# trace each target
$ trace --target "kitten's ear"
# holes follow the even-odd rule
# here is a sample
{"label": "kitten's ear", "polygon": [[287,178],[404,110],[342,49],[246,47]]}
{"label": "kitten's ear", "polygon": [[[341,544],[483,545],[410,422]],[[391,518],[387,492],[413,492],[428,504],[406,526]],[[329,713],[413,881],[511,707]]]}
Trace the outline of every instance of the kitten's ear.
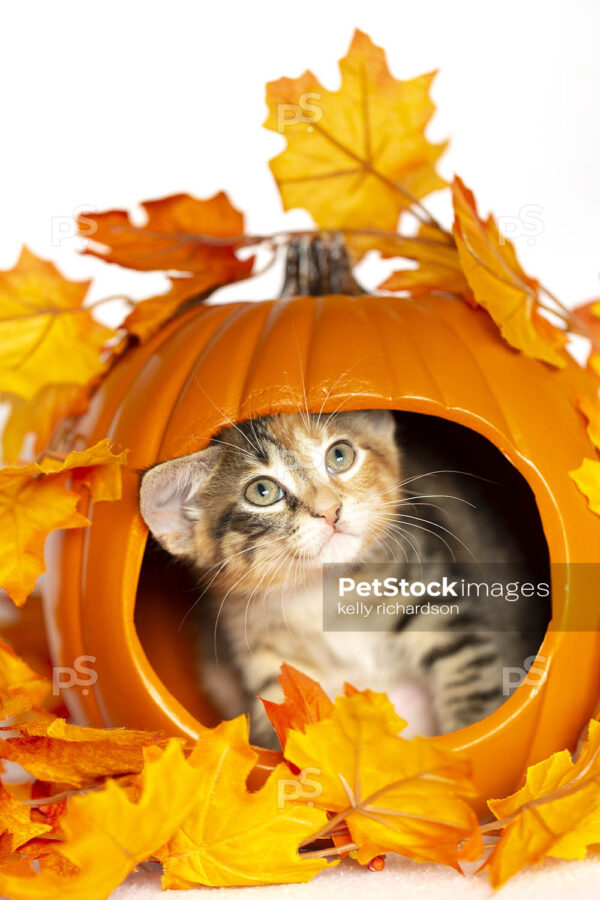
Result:
{"label": "kitten's ear", "polygon": [[365,411],[370,425],[381,437],[392,442],[394,439],[396,428],[396,421],[392,412],[386,409],[374,409]]}
{"label": "kitten's ear", "polygon": [[173,555],[194,556],[194,527],[200,515],[200,508],[193,499],[197,493],[205,484],[212,473],[220,454],[220,447],[210,446],[203,450],[188,456],[167,461],[153,467],[143,475],[140,488],[140,509],[143,518],[154,537]]}

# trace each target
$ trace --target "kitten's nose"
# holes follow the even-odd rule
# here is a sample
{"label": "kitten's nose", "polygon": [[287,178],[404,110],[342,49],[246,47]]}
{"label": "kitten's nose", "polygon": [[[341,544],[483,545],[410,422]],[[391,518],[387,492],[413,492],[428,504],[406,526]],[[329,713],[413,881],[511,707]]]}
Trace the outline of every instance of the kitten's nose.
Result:
{"label": "kitten's nose", "polygon": [[338,520],[341,508],[340,500],[331,490],[325,487],[318,490],[313,502],[314,516],[324,518],[327,524],[333,527]]}
{"label": "kitten's nose", "polygon": [[326,522],[329,526],[334,527],[338,520],[341,508],[336,502],[328,509],[318,514],[324,518]]}

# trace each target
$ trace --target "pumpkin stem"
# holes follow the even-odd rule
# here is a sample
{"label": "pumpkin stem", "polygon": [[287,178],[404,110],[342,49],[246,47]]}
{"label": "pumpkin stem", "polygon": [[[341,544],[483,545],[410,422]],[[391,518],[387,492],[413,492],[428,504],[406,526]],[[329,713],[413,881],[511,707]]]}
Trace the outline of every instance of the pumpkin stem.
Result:
{"label": "pumpkin stem", "polygon": [[283,298],[293,296],[320,296],[329,294],[358,295],[368,293],[357,283],[352,271],[352,264],[343,238],[338,232],[309,234],[294,238],[287,246],[285,265],[285,280],[280,296]]}

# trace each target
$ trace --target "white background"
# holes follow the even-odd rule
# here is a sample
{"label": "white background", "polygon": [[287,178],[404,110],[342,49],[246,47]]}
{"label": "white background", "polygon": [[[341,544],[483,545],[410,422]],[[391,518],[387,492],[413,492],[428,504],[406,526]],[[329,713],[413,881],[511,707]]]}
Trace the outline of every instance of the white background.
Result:
{"label": "white background", "polygon": [[[265,116],[264,83],[283,75],[296,76],[309,66],[329,88],[338,86],[337,59],[345,53],[356,25],[386,49],[393,74],[406,78],[439,67],[434,96],[439,110],[428,132],[433,139],[452,138],[440,170],[447,178],[457,171],[475,191],[482,209],[517,219],[527,204],[541,209],[539,234],[517,238],[517,248],[525,267],[570,305],[599,294],[600,246],[600,3],[592,1],[505,0],[495,4],[465,0],[360,0],[305,0],[297,4],[256,0],[250,3],[183,0],[85,3],[75,0],[51,3],[23,0],[1,9],[0,120],[2,126],[0,180],[0,267],[12,267],[23,241],[41,256],[55,260],[70,277],[97,276],[93,297],[124,291],[143,297],[163,282],[155,276],[135,274],[77,255],[79,240],[65,235],[70,215],[81,208],[133,207],[138,201],[184,190],[204,198],[222,187],[246,214],[249,231],[266,231],[309,223],[305,212],[284,213],[266,161],[283,147],[283,137],[260,128]],[[430,199],[431,208],[450,224],[447,198],[437,195]],[[262,284],[242,288],[251,297],[268,292]]]}

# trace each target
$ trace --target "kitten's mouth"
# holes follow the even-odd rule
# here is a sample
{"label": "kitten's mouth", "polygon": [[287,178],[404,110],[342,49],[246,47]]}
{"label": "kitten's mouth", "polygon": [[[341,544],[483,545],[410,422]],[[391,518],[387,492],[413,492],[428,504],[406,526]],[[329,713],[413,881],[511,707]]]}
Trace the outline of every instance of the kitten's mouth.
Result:
{"label": "kitten's mouth", "polygon": [[362,539],[356,534],[336,526],[332,532],[323,543],[318,554],[320,562],[324,563],[343,562],[348,562],[354,559],[362,544]]}

